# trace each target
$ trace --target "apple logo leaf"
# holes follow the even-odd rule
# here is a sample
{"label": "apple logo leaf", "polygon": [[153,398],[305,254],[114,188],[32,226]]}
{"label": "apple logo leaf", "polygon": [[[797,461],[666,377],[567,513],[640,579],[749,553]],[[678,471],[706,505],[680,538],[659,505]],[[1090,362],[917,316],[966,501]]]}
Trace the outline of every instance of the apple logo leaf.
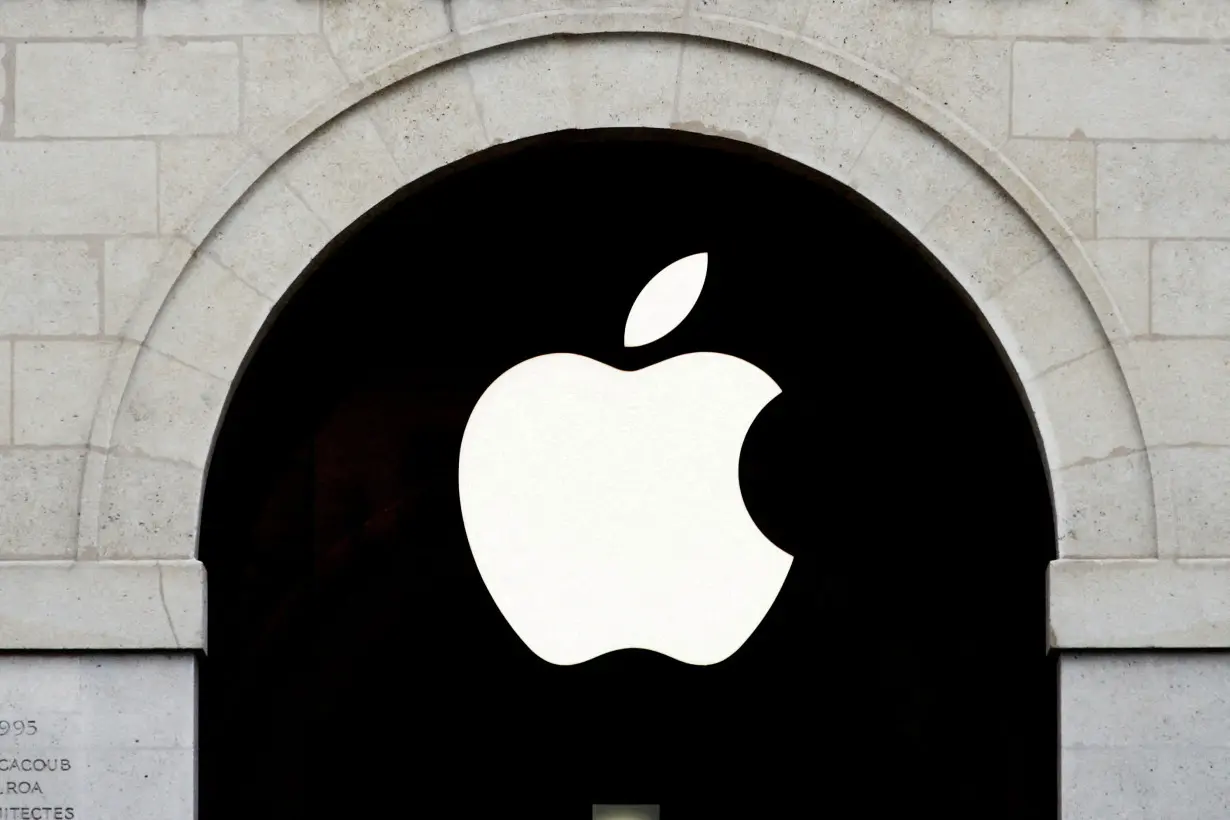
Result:
{"label": "apple logo leaf", "polygon": [[696,304],[704,284],[707,270],[708,253],[699,253],[682,258],[664,268],[649,281],[641,291],[630,310],[625,329],[624,347],[638,347],[660,339],[680,324]]}

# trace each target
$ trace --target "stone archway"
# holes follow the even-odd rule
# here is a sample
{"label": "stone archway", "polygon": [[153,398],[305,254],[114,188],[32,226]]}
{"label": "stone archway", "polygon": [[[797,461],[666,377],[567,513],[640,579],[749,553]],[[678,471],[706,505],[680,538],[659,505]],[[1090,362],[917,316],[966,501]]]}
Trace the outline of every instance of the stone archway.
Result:
{"label": "stone archway", "polygon": [[[1037,652],[1045,567],[1055,548],[1045,468],[1021,397],[988,334],[934,261],[847,188],[759,147],[666,129],[557,131],[485,150],[407,189],[318,256],[241,374],[210,461],[198,555],[210,572],[209,655],[200,666],[200,791],[203,813],[242,802],[229,771],[260,768],[266,787],[246,803],[257,813],[344,802],[359,813],[386,813],[403,759],[337,756],[321,780],[313,740],[324,725],[339,750],[378,747],[382,735],[409,737],[435,753],[415,766],[420,806],[449,797],[438,790],[463,758],[476,773],[501,771],[514,789],[537,792],[547,817],[585,800],[658,795],[675,815],[692,816],[708,801],[796,803],[808,789],[868,793],[884,768],[897,769],[895,790],[867,800],[939,802],[954,816],[1000,804],[1008,816],[1034,817],[1054,800],[1054,661]],[[482,389],[508,365],[561,349],[631,371],[700,349],[734,354],[771,372],[783,391],[753,424],[739,457],[741,498],[766,537],[795,558],[786,584],[755,634],[730,662],[699,670],[642,653],[618,653],[572,669],[547,668],[511,636],[476,571],[461,525],[456,469],[462,429]],[[618,332],[633,296],[651,270],[696,246],[711,251],[711,275],[694,316],[648,349],[623,349]],[[933,555],[934,540],[963,556],[1007,522],[996,552],[980,557],[974,580]],[[971,730],[1004,754],[968,762],[956,794],[949,777]],[[820,735],[845,758],[812,777]],[[861,276],[837,276],[824,254],[856,262]],[[488,222],[484,242],[472,242],[462,212]],[[404,238],[420,232],[432,242],[412,257],[403,253]],[[668,775],[676,755],[694,765]],[[510,749],[533,736],[537,751]]]}
{"label": "stone archway", "polygon": [[[634,126],[701,130],[762,144],[849,184],[914,234],[952,273],[987,320],[1019,376],[1038,425],[1050,469],[1063,557],[1145,557],[1157,555],[1153,486],[1129,380],[1133,377],[1117,312],[1079,246],[1054,213],[1007,161],[922,95],[824,47],[732,22],[709,22],[704,38],[602,33],[571,39],[523,39],[550,31],[620,31],[628,18],[605,12],[595,16],[547,16],[485,29],[466,43],[426,47],[354,85],[265,146],[232,180],[170,252],[126,331],[127,340],[97,411],[81,504],[80,556],[110,559],[190,559],[194,554],[201,488],[210,446],[233,379],[264,323],[313,255],[375,203],[426,171],[490,144],[567,127]],[[577,95],[563,78],[581,79],[586,93]],[[729,41],[754,41],[759,49],[732,46]]]}
{"label": "stone archway", "polygon": [[[607,11],[523,17],[422,47],[361,79],[256,150],[172,244],[131,321],[96,413],[81,498],[78,557],[106,566],[146,567],[175,591],[161,596],[171,635],[132,639],[142,645],[202,647],[203,574],[196,556],[202,490],[212,446],[235,380],[266,325],[314,257],[372,207],[425,173],[491,145],[563,129],[627,126],[701,131],[764,146],[849,185],[889,215],[941,262],[985,318],[1017,375],[1040,434],[1050,475],[1061,558],[1149,558],[1160,554],[1155,508],[1167,506],[1166,486],[1153,480],[1140,426],[1149,424],[1120,315],[1074,236],[1031,184],[989,143],[938,104],[893,77],[814,41],[729,20],[691,20]],[[953,567],[978,567],[979,554],[950,555]]]}
{"label": "stone archway", "polygon": [[[423,46],[367,75],[258,148],[172,243],[129,323],[95,414],[80,503],[79,559],[159,561],[157,573],[176,572],[169,639],[175,646],[199,642],[199,597],[189,588],[204,581],[195,556],[201,494],[208,456],[233,380],[269,317],[313,256],[364,212],[414,178],[488,145],[563,128],[638,126],[705,131],[767,146],[852,186],[913,234],[946,267],[985,317],[1021,381],[1049,462],[1061,558],[1146,558],[1169,554],[1167,531],[1158,532],[1155,510],[1168,508],[1166,484],[1153,478],[1140,426],[1150,424],[1119,313],[1073,234],[1027,180],[993,147],[943,107],[893,77],[813,40],[731,20],[606,11],[553,13],[504,22]],[[1065,609],[1077,631],[1092,613]],[[1068,582],[1084,583],[1077,567]]]}

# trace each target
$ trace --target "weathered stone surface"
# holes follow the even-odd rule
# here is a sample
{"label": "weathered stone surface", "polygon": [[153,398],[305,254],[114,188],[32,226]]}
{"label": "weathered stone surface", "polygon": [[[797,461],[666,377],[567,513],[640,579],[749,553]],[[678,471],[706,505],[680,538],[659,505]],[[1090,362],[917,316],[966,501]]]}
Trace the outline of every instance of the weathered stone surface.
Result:
{"label": "weathered stone surface", "polygon": [[[199,561],[133,561],[9,560],[0,576],[0,622],[5,624],[6,649],[137,650],[197,649],[204,647],[204,567]],[[0,702],[15,706],[23,670],[37,674],[37,664],[24,664],[12,656],[0,657]],[[75,703],[74,688],[51,685],[43,678],[37,690],[47,699],[34,702],[64,708]],[[99,705],[111,719],[122,717],[131,700],[111,691]],[[142,818],[191,818],[191,811],[177,816],[159,812]],[[162,728],[170,734],[184,723],[181,718]],[[98,669],[101,659],[94,654],[91,665]],[[59,618],[47,618],[47,612],[56,612]],[[143,692],[140,698],[150,698],[153,693]]]}
{"label": "weathered stone surface", "polygon": [[1185,0],[1066,0],[1061,4],[1057,2],[1022,2],[999,0],[935,0],[932,12],[935,30],[940,33],[969,36],[1029,37],[1160,38],[1222,38],[1230,36],[1230,11],[1220,5],[1196,3]]}
{"label": "weathered stone surface", "polygon": [[1102,239],[1084,242],[1084,247],[1114,300],[1132,336],[1147,335],[1150,331],[1150,316],[1151,312],[1150,243],[1146,240],[1123,240]]}
{"label": "weathered stone surface", "polygon": [[1132,237],[1145,238],[1230,237],[1230,197],[1225,196],[1230,187],[1230,145],[1198,142],[1124,143],[1101,143],[1097,148],[1098,210],[1099,237]]}
{"label": "weathered stone surface", "polygon": [[77,502],[84,466],[85,448],[65,449],[28,449],[0,450],[0,555],[7,559],[68,559],[75,555],[77,526]]}
{"label": "weathered stone surface", "polygon": [[1016,138],[1010,139],[1001,146],[1004,155],[1037,187],[1077,236],[1084,238],[1095,236],[1096,192],[1096,151],[1094,142],[1085,140],[1066,141]]}
{"label": "weathered stone surface", "polygon": [[249,146],[235,137],[189,138],[163,141],[158,144],[158,187],[159,229],[165,233],[181,231],[190,225],[210,196],[219,190],[251,154]]}
{"label": "weathered stone surface", "polygon": [[157,228],[156,164],[154,143],[143,140],[110,140],[106,141],[0,142],[0,187],[6,194],[0,198],[0,235],[111,234],[154,232]]}
{"label": "weathered stone surface", "polygon": [[144,31],[147,36],[215,36],[257,34],[284,35],[311,33],[319,30],[321,0],[214,0],[204,3],[193,0],[146,0],[143,19]]}
{"label": "weathered stone surface", "polygon": [[435,0],[387,0],[379,3],[365,2],[333,2],[329,0],[323,7],[323,31],[342,67],[353,80],[400,57],[415,48],[447,36],[451,27],[446,3]]}
{"label": "weathered stone surface", "polygon": [[20,137],[110,137],[231,134],[239,130],[239,49],[233,42],[195,42],[181,43],[158,40],[141,43],[30,43],[17,46],[15,132]]}
{"label": "weathered stone surface", "polygon": [[1183,338],[1144,340],[1134,343],[1134,357],[1144,372],[1148,393],[1141,398],[1158,424],[1149,443],[1172,446],[1200,445],[1209,446],[1230,446],[1230,344],[1230,339]]}
{"label": "weathered stone surface", "polygon": [[24,445],[83,445],[88,442],[97,402],[118,344],[108,340],[55,340],[46,342],[20,341],[14,343],[13,358],[14,382],[14,443]]}
{"label": "weathered stone surface", "polygon": [[77,0],[6,0],[0,6],[0,36],[15,38],[75,38],[98,37],[131,37],[137,33],[139,6],[128,0],[98,0],[84,3]]}
{"label": "weathered stone surface", "polygon": [[258,144],[309,111],[311,107],[338,93],[347,83],[346,77],[330,53],[327,42],[320,36],[278,37],[247,37],[243,42],[244,82],[244,130],[254,142]]}
{"label": "weathered stone surface", "polygon": [[0,342],[0,446],[10,444],[12,440],[12,425],[11,412],[13,399],[12,394],[12,342]]}
{"label": "weathered stone surface", "polygon": [[1224,559],[1160,560],[1059,560],[1050,564],[1048,574],[1050,594],[1050,644],[1063,649],[1100,648],[1197,648],[1225,646],[1230,625],[1230,563]]}
{"label": "weathered stone surface", "polygon": [[1188,336],[1230,336],[1230,241],[1183,242],[1179,241],[1163,241],[1154,243],[1152,255],[1152,320],[1153,332],[1163,335]]}
{"label": "weathered stone surface", "polygon": [[[1026,41],[1013,46],[1013,133],[1019,136],[1142,139],[1230,138],[1230,96],[1223,92],[1230,80],[1230,52],[1222,45],[1155,43],[1082,43]],[[1056,88],[1065,88],[1064,94],[1053,93]]]}
{"label": "weathered stone surface", "polygon": [[0,240],[0,335],[66,335],[93,334],[99,331],[99,259],[89,243],[77,240]]}

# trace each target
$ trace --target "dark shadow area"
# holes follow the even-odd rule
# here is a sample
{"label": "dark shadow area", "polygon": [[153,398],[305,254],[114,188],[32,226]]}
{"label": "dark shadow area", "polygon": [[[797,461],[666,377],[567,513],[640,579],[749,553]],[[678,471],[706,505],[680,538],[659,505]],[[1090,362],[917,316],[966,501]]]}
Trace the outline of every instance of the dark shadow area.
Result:
{"label": "dark shadow area", "polygon": [[[202,664],[200,795],[203,820],[244,818],[493,816],[585,817],[594,803],[657,803],[665,818],[816,815],[1054,818],[1057,801],[1056,667],[1044,653],[1044,572],[1055,543],[1046,472],[1019,391],[973,311],[928,258],[843,187],[759,150],[691,135],[623,131],[572,133],[515,144],[432,178],[332,248],[281,312],[243,374],[216,444],[204,500],[200,554],[209,572],[209,655]],[[739,474],[748,510],[766,535],[796,558],[786,585],[756,634],[726,663],[694,668],[647,651],[622,651],[573,667],[552,667],[527,650],[497,610],[475,568],[460,517],[456,473],[460,441],[470,409],[497,375],[531,356],[568,350],[628,370],[701,349],[720,351],[754,362],[783,388],[751,428]],[[710,253],[709,279],[693,312],[675,331],[640,350],[621,347],[626,314],[644,284],[666,264],[701,250]]]}

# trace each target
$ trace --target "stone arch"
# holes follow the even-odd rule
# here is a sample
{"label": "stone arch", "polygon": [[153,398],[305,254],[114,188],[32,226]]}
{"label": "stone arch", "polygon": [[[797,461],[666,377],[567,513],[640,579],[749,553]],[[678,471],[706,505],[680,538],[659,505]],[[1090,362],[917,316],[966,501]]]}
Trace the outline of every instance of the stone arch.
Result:
{"label": "stone arch", "polygon": [[1049,471],[1062,557],[1144,557],[1158,555],[1154,484],[1142,433],[1138,390],[1123,319],[1075,236],[1045,199],[1001,153],[942,106],[889,74],[816,41],[734,20],[664,17],[608,11],[523,17],[427,45],[362,78],[257,149],[171,245],[124,333],[126,338],[96,412],[81,500],[79,558],[193,559],[207,462],[232,385],[267,321],[313,257],[364,213],[416,178],[492,145],[560,129],[628,126],[702,131],[761,145],[846,183],[884,210],[938,259],[977,306],[1014,369],[1037,425]]}

